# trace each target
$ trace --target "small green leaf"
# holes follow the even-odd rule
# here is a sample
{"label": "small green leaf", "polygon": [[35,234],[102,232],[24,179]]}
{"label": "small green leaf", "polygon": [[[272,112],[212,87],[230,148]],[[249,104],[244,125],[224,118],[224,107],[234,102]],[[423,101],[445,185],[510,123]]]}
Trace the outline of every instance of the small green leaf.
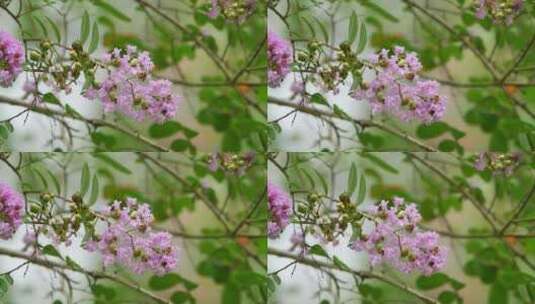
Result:
{"label": "small green leaf", "polygon": [[164,290],[172,287],[180,283],[182,279],[178,274],[173,273],[169,273],[162,276],[152,276],[149,280],[148,284],[151,289],[156,290]]}
{"label": "small green leaf", "polygon": [[435,123],[427,124],[428,125],[424,124],[419,125],[416,131],[417,136],[423,139],[428,139],[435,138],[449,131],[450,127],[445,123],[441,122],[433,122]]}
{"label": "small green leaf", "polygon": [[323,95],[319,93],[316,93],[311,96],[310,101],[313,103],[324,105],[328,107],[329,107],[329,103],[328,102]]}
{"label": "small green leaf", "polygon": [[347,271],[351,271],[351,269],[341,260],[336,256],[333,256],[333,263],[338,267],[343,270]]}
{"label": "small green leaf", "polygon": [[171,136],[182,130],[182,125],[179,123],[175,121],[168,121],[162,124],[154,124],[149,127],[149,136],[153,138],[163,138]]}
{"label": "small green leaf", "polygon": [[329,258],[329,256],[327,253],[320,245],[316,244],[312,246],[309,251],[309,254],[322,256],[325,257]]}
{"label": "small green leaf", "polygon": [[98,47],[100,38],[100,35],[98,25],[96,21],[95,23],[94,21],[92,30],[91,41],[88,50],[89,53],[93,53]]}
{"label": "small green leaf", "polygon": [[87,11],[85,11],[83,16],[82,18],[80,36],[80,43],[83,44],[86,42],[89,37],[90,29],[90,19],[89,15]]}
{"label": "small green leaf", "polygon": [[357,36],[358,31],[359,27],[358,18],[355,12],[353,11],[350,17],[349,21],[348,30],[348,34],[347,41],[349,45],[353,44]]}
{"label": "small green leaf", "polygon": [[80,187],[80,194],[83,198],[87,192],[89,188],[90,182],[90,172],[87,163],[85,163],[82,169]]}
{"label": "small green leaf", "polygon": [[59,99],[52,93],[45,93],[42,98],[44,102],[52,104],[60,105],[61,107],[61,103]]}
{"label": "small green leaf", "polygon": [[350,169],[348,177],[346,192],[347,192],[348,196],[352,197],[351,196],[354,192],[356,188],[358,180],[357,169],[355,163],[352,163]]}
{"label": "small green leaf", "polygon": [[47,245],[42,248],[42,252],[43,254],[57,257],[62,258],[60,253],[59,253],[55,247],[49,244],[50,245]]}
{"label": "small green leaf", "polygon": [[356,49],[356,53],[359,54],[365,49],[367,42],[367,35],[368,37],[366,26],[364,23],[362,23],[360,29],[359,37],[359,41]]}
{"label": "small green leaf", "polygon": [[182,152],[186,150],[190,147],[190,143],[186,140],[182,139],[178,139],[174,141],[173,141],[170,147],[171,149],[172,150],[176,152]]}
{"label": "small green leaf", "polygon": [[357,199],[357,203],[360,204],[364,201],[366,194],[366,189],[367,191],[366,184],[366,180],[364,175],[362,173],[359,179],[358,194]]}
{"label": "small green leaf", "polygon": [[56,40],[59,44],[61,41],[61,36],[60,31],[56,24],[52,19],[47,16],[45,16],[45,18],[50,25],[50,26],[53,30],[55,35]]}
{"label": "small green leaf", "polygon": [[97,201],[99,194],[99,182],[97,174],[96,173],[93,177],[91,189],[91,193],[89,201],[88,200],[89,205],[93,205]]}
{"label": "small green leaf", "polygon": [[119,19],[128,22],[132,21],[131,20],[131,18],[126,15],[116,8],[107,2],[106,1],[98,0],[93,0],[93,4],[103,9],[103,10],[107,12],[111,15]]}
{"label": "small green leaf", "polygon": [[129,175],[132,174],[132,171],[114,159],[103,153],[96,153],[92,155],[94,156],[94,157],[99,159],[106,163],[118,171]]}

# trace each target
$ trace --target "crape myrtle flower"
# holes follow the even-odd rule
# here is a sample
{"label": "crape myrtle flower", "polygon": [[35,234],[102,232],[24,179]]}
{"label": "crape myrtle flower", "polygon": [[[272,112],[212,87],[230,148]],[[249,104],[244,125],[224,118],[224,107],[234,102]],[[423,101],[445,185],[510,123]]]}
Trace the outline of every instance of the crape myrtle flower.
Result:
{"label": "crape myrtle flower", "polygon": [[488,169],[495,174],[503,174],[507,176],[511,175],[515,169],[520,163],[521,159],[521,153],[513,153],[507,154],[495,152],[481,152],[476,158],[474,163],[474,167],[479,171],[484,171]]}
{"label": "crape myrtle flower", "polygon": [[483,19],[487,16],[490,16],[494,23],[504,23],[510,25],[515,17],[519,14],[523,7],[524,0],[476,0],[475,4],[476,14],[477,19]]}
{"label": "crape myrtle flower", "polygon": [[180,99],[181,98],[172,92],[172,83],[167,80],[157,79],[152,79],[151,75],[154,68],[154,65],[147,51],[138,51],[135,46],[127,46],[126,50],[122,50],[117,48],[103,56],[101,64],[105,65],[106,73],[106,78],[100,83],[95,83],[85,91],[84,96],[90,100],[98,99],[103,102],[105,112],[119,111],[139,121],[149,118],[157,122],[168,120],[175,116]]}
{"label": "crape myrtle flower", "polygon": [[84,244],[84,248],[90,251],[97,251],[102,254],[104,265],[109,266],[113,264],[120,264],[125,266],[134,272],[139,274],[149,271],[161,275],[171,271],[176,267],[178,256],[177,249],[172,242],[172,236],[167,232],[152,232],[150,226],[153,221],[153,216],[149,205],[144,203],[140,203],[134,198],[127,198],[123,201],[115,201],[105,209],[102,215],[109,218],[106,228],[102,234],[95,236]]}
{"label": "crape myrtle flower", "polygon": [[283,189],[276,185],[268,181],[267,187],[268,197],[268,205],[270,213],[270,218],[268,222],[268,236],[273,239],[278,237],[286,227],[289,223],[289,218],[292,213],[292,205],[290,196]]}
{"label": "crape myrtle flower", "polygon": [[388,50],[384,49],[368,58],[369,67],[375,72],[375,78],[368,83],[362,83],[353,93],[353,97],[358,100],[365,100],[369,102],[373,113],[387,112],[395,115],[404,121],[408,121],[417,119],[425,123],[430,123],[438,120],[442,118],[445,112],[447,100],[445,96],[440,95],[438,82],[429,80],[421,80],[418,75],[422,68],[422,66],[416,54],[411,52],[406,52],[404,48],[397,46],[392,52]]}
{"label": "crape myrtle flower", "polygon": [[7,184],[3,183],[0,183],[0,238],[5,240],[10,239],[15,232],[22,223],[22,218],[24,210],[24,200],[21,194]]}
{"label": "crape myrtle flower", "polygon": [[[439,235],[432,231],[421,231],[417,226],[421,220],[421,216],[415,204],[405,202],[403,198],[396,197],[389,201],[383,200],[367,210],[369,218],[364,222],[370,222],[372,228],[366,232],[360,230],[360,234],[350,246],[353,250],[367,252],[371,265],[375,266],[381,263],[388,263],[405,273],[417,271],[429,276],[446,265],[447,249],[439,244]],[[361,228],[365,230],[366,226]]]}
{"label": "crape myrtle flower", "polygon": [[213,19],[217,18],[221,14],[226,20],[230,21],[240,23],[244,22],[254,11],[256,4],[256,0],[211,0],[211,8],[208,14],[209,17]]}
{"label": "crape myrtle flower", "polygon": [[268,42],[267,40],[268,47],[268,83],[271,88],[279,87],[286,76],[290,71],[290,66],[293,61],[292,54],[292,48],[289,42],[284,39],[274,32],[268,30]]}
{"label": "crape myrtle flower", "polygon": [[23,45],[10,34],[4,31],[0,31],[0,86],[5,87],[10,87],[17,77],[22,71],[22,67],[24,60],[24,50]]}

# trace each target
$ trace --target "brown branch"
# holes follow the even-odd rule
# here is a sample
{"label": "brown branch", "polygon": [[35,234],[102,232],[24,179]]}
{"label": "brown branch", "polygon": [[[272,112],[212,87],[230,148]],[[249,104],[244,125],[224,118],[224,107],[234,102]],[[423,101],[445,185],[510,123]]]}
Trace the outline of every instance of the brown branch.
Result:
{"label": "brown branch", "polygon": [[0,96],[0,103],[2,103],[25,108],[33,112],[54,118],[66,118],[79,121],[91,125],[96,128],[99,127],[108,127],[135,139],[136,139],[157,151],[167,152],[171,150],[161,146],[147,138],[139,134],[117,124],[100,119],[93,119],[80,116],[57,110],[49,109],[11,98],[3,96]]}
{"label": "brown branch", "polygon": [[5,248],[0,248],[0,255],[2,255],[25,260],[33,264],[41,266],[52,270],[61,269],[81,273],[92,277],[95,279],[108,279],[140,293],[159,303],[171,303],[171,302],[156,295],[147,290],[120,277],[109,273],[98,271],[91,271],[76,267],[72,267],[66,264],[52,261],[36,256],[29,255],[21,253]]}
{"label": "brown branch", "polygon": [[326,117],[338,119],[348,121],[355,124],[359,125],[363,128],[370,127],[374,127],[396,136],[416,146],[425,151],[432,152],[438,152],[435,148],[428,145],[409,135],[394,128],[388,126],[379,122],[374,121],[370,120],[359,120],[348,117],[343,117],[332,112],[321,110],[316,109],[305,105],[296,104],[272,97],[268,97],[268,102],[274,104],[295,109],[296,110],[319,118]]}
{"label": "brown branch", "polygon": [[378,280],[404,291],[414,296],[422,301],[422,302],[432,304],[438,304],[439,302],[422,294],[418,291],[402,283],[399,283],[383,275],[367,271],[361,271],[344,268],[334,264],[315,260],[299,255],[289,253],[276,249],[268,248],[268,254],[293,260],[298,263],[320,269],[325,268],[345,272],[359,277],[363,279],[373,279]]}

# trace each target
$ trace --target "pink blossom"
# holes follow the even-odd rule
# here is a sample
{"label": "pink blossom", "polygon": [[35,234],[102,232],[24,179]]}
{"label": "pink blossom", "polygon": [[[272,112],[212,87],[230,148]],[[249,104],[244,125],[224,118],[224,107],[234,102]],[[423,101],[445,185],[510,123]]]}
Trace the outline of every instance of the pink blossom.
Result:
{"label": "pink blossom", "polygon": [[22,71],[22,67],[24,60],[24,49],[21,43],[8,33],[4,31],[0,31],[0,86],[5,87],[10,87],[17,77]]}
{"label": "pink blossom", "polygon": [[172,83],[167,80],[152,80],[151,76],[154,66],[148,53],[143,51],[138,51],[136,47],[132,46],[127,46],[126,52],[116,48],[111,52],[104,54],[101,61],[107,66],[107,76],[101,83],[87,89],[83,95],[90,100],[100,99],[106,112],[119,111],[139,121],[149,118],[157,122],[161,122],[173,118],[176,114],[177,108],[181,98],[172,92]]}
{"label": "pink blossom", "polygon": [[22,223],[22,218],[24,210],[24,200],[21,194],[19,193],[10,186],[4,183],[0,183],[0,238],[5,240],[10,239],[15,232]]}
{"label": "pink blossom", "polygon": [[414,203],[407,203],[401,198],[396,198],[391,201],[383,201],[371,207],[368,211],[373,228],[366,234],[362,234],[351,246],[355,251],[367,251],[371,265],[377,265],[384,262],[389,263],[403,272],[409,273],[415,271],[428,275],[441,269],[446,264],[447,252],[446,248],[439,245],[439,237],[437,233],[420,231],[417,225],[421,220],[421,216]]}
{"label": "pink blossom", "polygon": [[268,181],[267,189],[268,193],[268,200],[270,215],[270,220],[268,223],[268,236],[271,238],[277,238],[279,235],[286,227],[289,223],[289,217],[292,212],[292,206],[290,197],[283,189],[276,185]]}
{"label": "pink blossom", "polygon": [[279,35],[271,31],[268,31],[268,83],[270,87],[274,88],[279,86],[290,71],[290,66],[293,61],[292,54],[292,48],[289,42],[280,37]]}
{"label": "pink blossom", "polygon": [[109,266],[113,264],[121,264],[127,266],[134,272],[139,274],[150,271],[160,275],[171,271],[176,267],[177,263],[178,255],[176,247],[172,244],[172,235],[166,232],[151,232],[150,226],[153,221],[153,216],[148,204],[140,203],[135,198],[128,198],[123,201],[114,201],[102,214],[110,218],[108,225],[104,232],[100,235],[89,241],[84,244],[84,248],[89,251],[97,251],[102,254],[104,265]]}
{"label": "pink blossom", "polygon": [[377,54],[370,56],[369,61],[370,66],[376,74],[374,79],[368,84],[364,84],[352,94],[354,98],[360,100],[365,100],[369,102],[373,113],[389,112],[397,116],[404,121],[408,121],[416,119],[420,120],[425,123],[433,122],[441,119],[445,113],[447,100],[445,96],[440,95],[439,90],[439,84],[435,81],[423,80],[419,79],[418,74],[422,68],[422,66],[416,54],[407,52],[401,47],[396,47],[393,52],[384,49]]}

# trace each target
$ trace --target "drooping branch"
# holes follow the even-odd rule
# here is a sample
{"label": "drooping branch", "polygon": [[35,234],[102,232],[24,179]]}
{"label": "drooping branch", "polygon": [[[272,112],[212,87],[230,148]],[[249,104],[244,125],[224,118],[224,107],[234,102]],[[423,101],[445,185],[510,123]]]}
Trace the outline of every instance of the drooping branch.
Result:
{"label": "drooping branch", "polygon": [[437,152],[438,150],[401,131],[395,129],[382,123],[371,120],[359,120],[348,117],[338,115],[335,113],[317,109],[304,105],[296,104],[273,97],[269,97],[268,102],[274,104],[281,106],[292,108],[300,112],[319,118],[327,117],[347,121],[356,124],[363,128],[370,127],[376,128],[391,134],[411,144],[416,146],[424,151],[433,152]]}
{"label": "drooping branch", "polygon": [[402,283],[400,283],[381,274],[368,271],[360,271],[342,267],[333,263],[319,261],[299,255],[293,254],[276,249],[270,248],[268,250],[268,254],[284,258],[290,259],[300,264],[301,264],[320,269],[324,268],[348,273],[359,277],[362,279],[372,279],[380,281],[397,288],[419,299],[424,303],[433,304],[438,304],[439,302]]}
{"label": "drooping branch", "polygon": [[107,279],[122,285],[152,299],[158,303],[171,303],[171,302],[160,297],[143,288],[136,284],[132,283],[121,277],[106,272],[86,270],[79,267],[73,267],[66,264],[48,260],[44,258],[25,254],[5,248],[0,248],[0,255],[2,255],[25,260],[33,264],[38,265],[53,270],[67,270],[84,274],[96,279]]}

